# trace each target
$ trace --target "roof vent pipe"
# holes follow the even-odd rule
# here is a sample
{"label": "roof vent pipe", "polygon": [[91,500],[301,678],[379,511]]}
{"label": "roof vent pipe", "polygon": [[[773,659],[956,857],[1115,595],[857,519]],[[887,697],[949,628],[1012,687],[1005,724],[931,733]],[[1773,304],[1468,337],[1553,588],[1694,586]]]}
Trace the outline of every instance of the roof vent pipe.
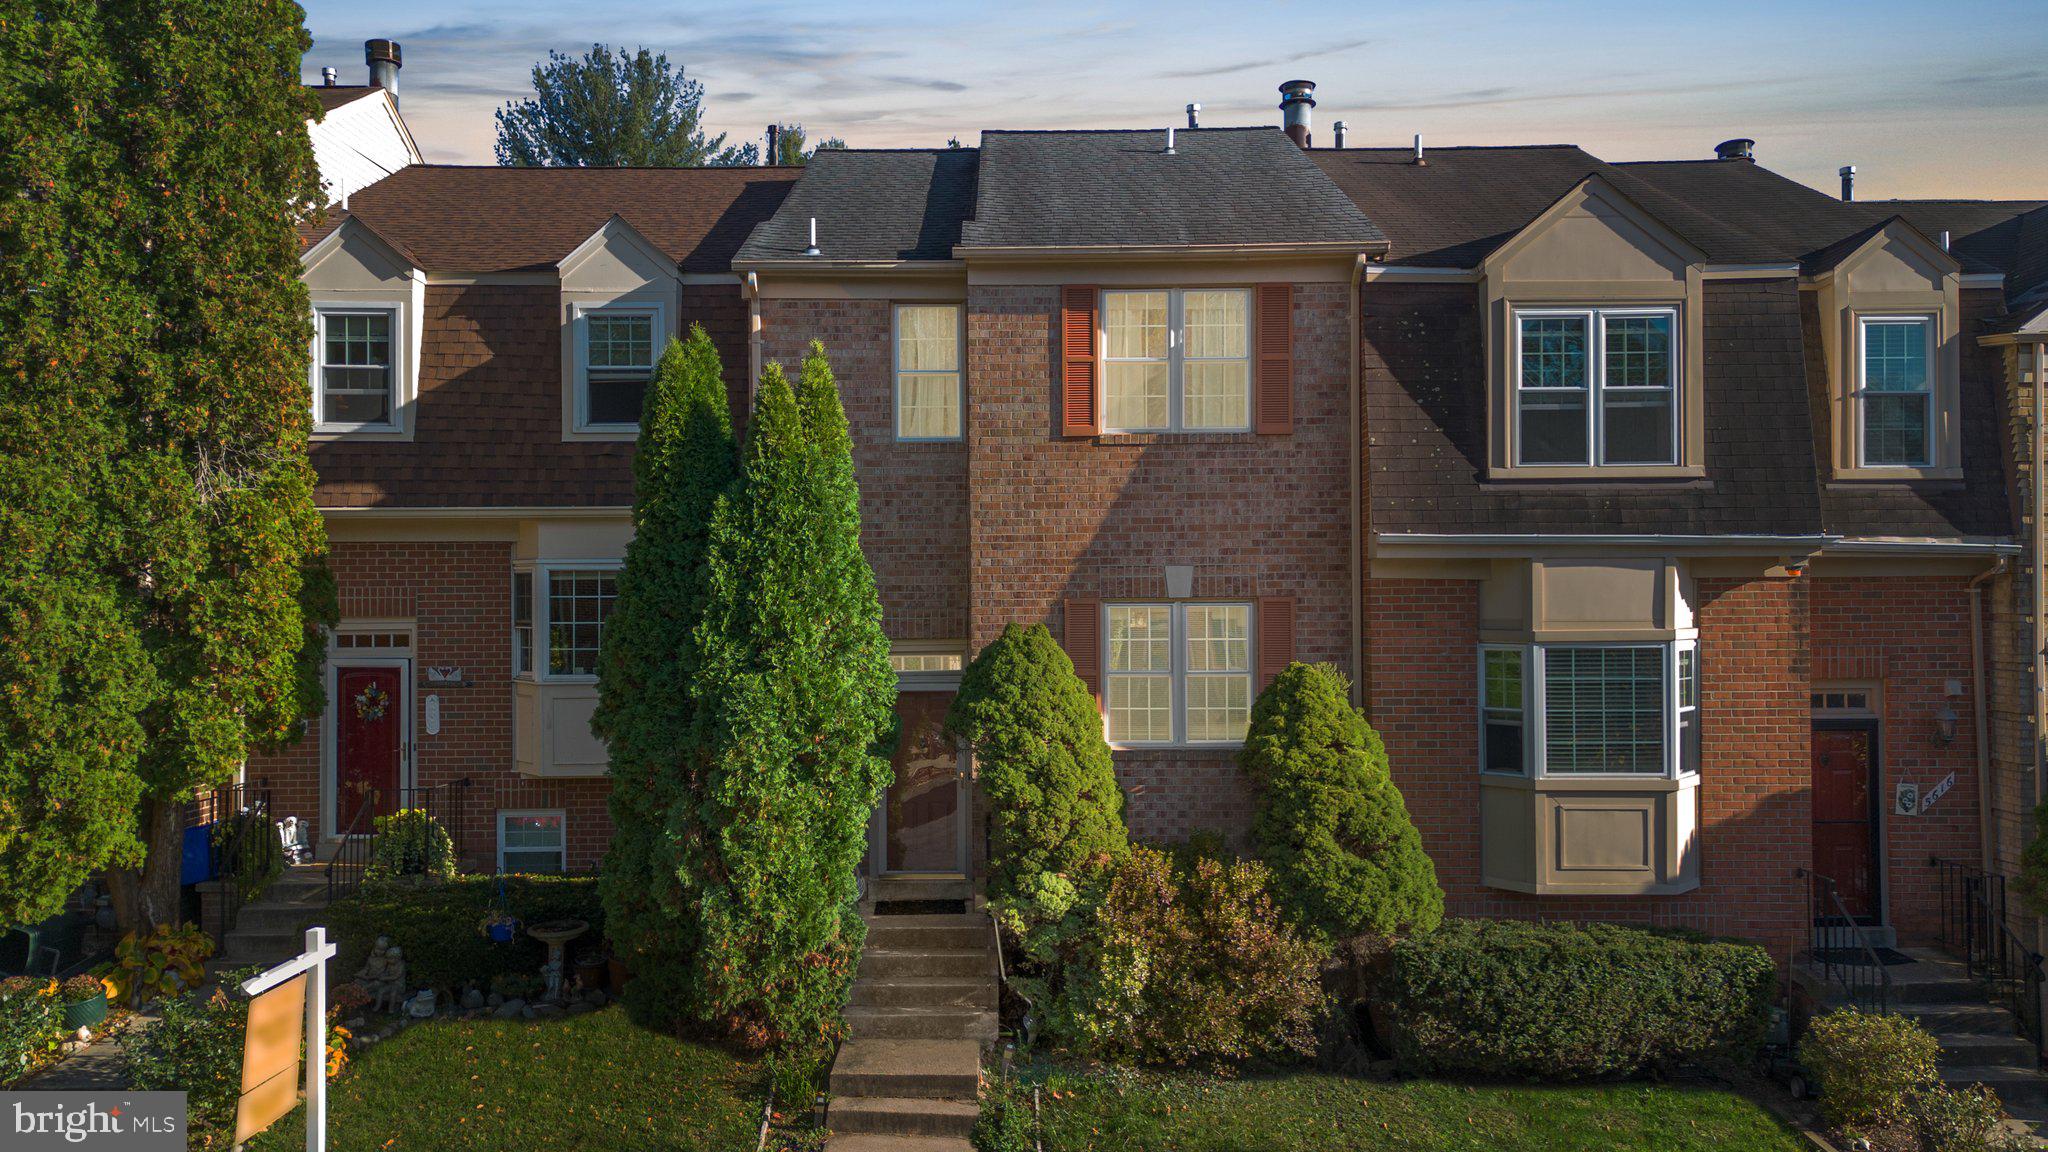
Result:
{"label": "roof vent pipe", "polygon": [[1754,162],[1754,151],[1755,140],[1747,138],[1733,138],[1717,144],[1714,149],[1717,158],[1723,160],[1740,160]]}
{"label": "roof vent pipe", "polygon": [[1176,154],[1174,137],[1175,135],[1175,128],[1169,125],[1166,129],[1166,142],[1164,152],[1167,156]]}
{"label": "roof vent pipe", "polygon": [[762,161],[763,166],[771,166],[778,163],[779,125],[771,124],[767,127],[765,135],[766,151]]}
{"label": "roof vent pipe", "polygon": [[817,222],[815,217],[810,217],[809,222],[809,238],[808,245],[803,254],[808,257],[816,257],[821,255],[817,240]]}
{"label": "roof vent pipe", "polygon": [[1199,116],[1202,107],[1200,103],[1191,102],[1186,105],[1187,125],[1189,129],[1199,129]]}
{"label": "roof vent pipe", "polygon": [[396,104],[399,94],[399,72],[402,66],[402,52],[398,42],[382,38],[366,40],[365,45],[365,55],[368,68],[370,86],[385,88]]}
{"label": "roof vent pipe", "polygon": [[323,66],[321,70],[322,86],[331,88],[337,86],[338,80],[338,70],[332,66]]}
{"label": "roof vent pipe", "polygon": [[1334,134],[1334,148],[1343,149],[1345,145],[1346,122],[1341,120],[1334,122],[1333,126]]}
{"label": "roof vent pipe", "polygon": [[1418,166],[1426,165],[1422,135],[1418,133],[1414,135],[1413,150],[1413,163]]}
{"label": "roof vent pipe", "polygon": [[1940,248],[1945,252],[1951,251],[1951,232],[1948,230],[1941,230],[1939,237]]}
{"label": "roof vent pipe", "polygon": [[1838,173],[1840,178],[1841,198],[1845,203],[1853,200],[1853,189],[1857,168],[1853,165],[1846,165],[1839,168]]}
{"label": "roof vent pipe", "polygon": [[1315,82],[1304,80],[1289,80],[1278,87],[1282,95],[1280,105],[1285,133],[1300,147],[1307,150],[1311,142],[1311,115],[1316,103],[1312,95],[1316,87]]}

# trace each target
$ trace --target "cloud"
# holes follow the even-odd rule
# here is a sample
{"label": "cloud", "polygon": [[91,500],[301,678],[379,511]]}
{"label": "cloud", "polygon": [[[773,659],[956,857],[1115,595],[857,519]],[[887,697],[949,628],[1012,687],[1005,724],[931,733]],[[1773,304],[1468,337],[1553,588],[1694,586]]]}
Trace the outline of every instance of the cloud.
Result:
{"label": "cloud", "polygon": [[892,75],[880,75],[878,79],[894,84],[923,88],[943,92],[963,92],[968,90],[967,84],[942,79]]}
{"label": "cloud", "polygon": [[1169,79],[1199,78],[1294,63],[1357,49],[1371,43],[1371,39],[1357,39],[1314,50],[1287,55],[1202,68],[1162,72],[1157,74],[1160,78]]}

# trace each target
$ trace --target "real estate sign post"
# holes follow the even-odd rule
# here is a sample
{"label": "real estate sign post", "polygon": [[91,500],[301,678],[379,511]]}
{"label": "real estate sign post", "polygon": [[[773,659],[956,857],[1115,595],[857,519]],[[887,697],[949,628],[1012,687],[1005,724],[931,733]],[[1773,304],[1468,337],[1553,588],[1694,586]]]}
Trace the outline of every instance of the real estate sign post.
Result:
{"label": "real estate sign post", "polygon": [[240,1145],[286,1114],[297,1101],[297,1073],[303,1063],[306,1110],[306,1145],[308,1152],[325,1152],[326,995],[326,963],[336,952],[321,926],[307,929],[301,955],[243,983],[242,991],[252,996],[246,1032],[241,1095],[237,1111],[234,1142]]}

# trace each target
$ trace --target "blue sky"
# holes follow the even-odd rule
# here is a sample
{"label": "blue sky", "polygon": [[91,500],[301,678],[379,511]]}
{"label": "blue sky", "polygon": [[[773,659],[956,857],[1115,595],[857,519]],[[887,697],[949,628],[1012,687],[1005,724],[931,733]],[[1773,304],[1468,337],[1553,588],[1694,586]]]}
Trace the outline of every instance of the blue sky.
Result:
{"label": "blue sky", "polygon": [[1833,3],[1455,2],[1136,3],[874,4],[715,0],[685,8],[608,0],[304,0],[315,45],[304,61],[308,81],[333,64],[346,82],[362,82],[362,40],[383,35],[402,42],[404,111],[430,161],[490,163],[494,108],[529,91],[531,66],[551,48],[579,52],[595,41],[663,50],[706,86],[706,127],[753,139],[772,121],[795,121],[859,147],[938,146],[953,134],[972,145],[982,128],[1152,127],[1181,122],[1186,102],[1200,101],[1205,125],[1277,123],[1277,83],[1297,76],[1318,82],[1317,141],[1341,118],[1353,145],[1404,145],[1419,131],[1428,145],[1574,142],[1609,160],[1706,157],[1719,139],[1754,136],[1763,164],[1833,193],[1840,164],[1859,166],[1858,196],[2048,197],[2048,19],[2040,0]]}

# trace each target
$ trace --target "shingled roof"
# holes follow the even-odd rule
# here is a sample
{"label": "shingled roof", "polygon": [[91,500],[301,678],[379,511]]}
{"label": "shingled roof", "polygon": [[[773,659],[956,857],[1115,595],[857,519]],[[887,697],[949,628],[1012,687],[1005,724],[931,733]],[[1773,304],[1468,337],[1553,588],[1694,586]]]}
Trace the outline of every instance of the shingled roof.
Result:
{"label": "shingled roof", "polygon": [[383,91],[380,87],[372,85],[306,85],[307,90],[313,93],[319,102],[324,113],[361,99],[373,93]]}
{"label": "shingled roof", "polygon": [[739,250],[735,261],[743,266],[766,261],[805,258],[811,220],[816,219],[822,261],[951,260],[964,221],[974,208],[978,151],[964,148],[930,150],[822,150],[814,153],[804,174],[774,216],[759,226]]}

